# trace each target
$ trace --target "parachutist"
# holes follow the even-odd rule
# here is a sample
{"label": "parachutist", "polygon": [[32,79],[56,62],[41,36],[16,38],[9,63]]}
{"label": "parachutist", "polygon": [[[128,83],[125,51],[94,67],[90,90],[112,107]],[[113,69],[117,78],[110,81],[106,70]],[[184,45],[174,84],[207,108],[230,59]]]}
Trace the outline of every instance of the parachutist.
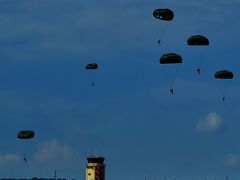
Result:
{"label": "parachutist", "polygon": [[[87,71],[93,71],[92,74],[97,68],[98,70],[98,64],[96,63],[90,63],[86,65],[85,68]],[[94,78],[92,75],[91,82],[91,86],[94,86]]]}
{"label": "parachutist", "polygon": [[200,74],[200,68],[197,69],[198,74]]}
{"label": "parachutist", "polygon": [[173,92],[174,93],[172,88],[171,87],[170,91],[173,96]]}
{"label": "parachutist", "polygon": [[[220,70],[222,71],[217,71],[214,76],[217,80],[218,79],[225,81],[226,84],[226,80],[232,80],[234,76],[233,72],[226,70]],[[222,93],[224,94],[224,97],[221,97],[223,102],[224,100],[225,102],[226,92],[226,88],[224,88]]]}
{"label": "parachutist", "polygon": [[161,40],[159,38],[157,41],[160,47],[161,43]]}
{"label": "parachutist", "polygon": [[24,162],[27,163],[27,160],[25,156],[24,158]]}

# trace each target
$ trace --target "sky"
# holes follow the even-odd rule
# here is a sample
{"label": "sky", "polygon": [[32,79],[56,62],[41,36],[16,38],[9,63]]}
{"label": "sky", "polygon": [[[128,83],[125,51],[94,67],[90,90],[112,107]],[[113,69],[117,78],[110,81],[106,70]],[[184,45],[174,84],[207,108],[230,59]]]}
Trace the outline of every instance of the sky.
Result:
{"label": "sky", "polygon": [[[204,179],[223,179],[227,174],[230,179],[239,179],[240,158],[239,129],[240,88],[238,74],[240,63],[238,59],[240,32],[239,10],[240,0],[204,0],[200,1],[188,0],[139,1],[135,0],[107,0],[103,1],[93,0],[0,0],[0,142],[0,177],[26,178],[39,177],[53,177],[56,169],[58,178],[63,178],[81,180],[85,179],[86,158],[91,155],[104,156],[106,165],[106,180],[159,179]],[[164,53],[174,52],[182,56],[184,62],[178,66],[164,66],[159,63],[159,59]],[[171,8],[175,14],[172,22],[164,22],[154,19],[152,13],[155,8]],[[208,47],[188,47],[186,38],[196,34],[201,34],[209,38],[210,43]],[[225,69],[235,72],[233,80],[223,81],[214,79],[214,72]],[[27,141],[16,139],[17,132],[26,129],[34,130],[36,137]],[[85,66],[89,63],[98,63],[97,71],[86,71]],[[201,67],[201,75],[196,72],[196,67]],[[221,99],[221,93],[226,94],[224,103]],[[170,87],[174,89],[174,96],[169,91]],[[156,44],[159,37],[161,38],[161,45]],[[26,155],[28,163],[24,163],[23,159]]]}

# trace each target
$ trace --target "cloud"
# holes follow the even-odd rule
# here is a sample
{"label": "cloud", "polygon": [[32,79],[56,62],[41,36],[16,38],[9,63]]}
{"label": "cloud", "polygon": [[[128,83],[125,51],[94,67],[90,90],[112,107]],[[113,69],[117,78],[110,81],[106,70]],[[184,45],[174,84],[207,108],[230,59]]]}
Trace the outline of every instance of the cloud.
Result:
{"label": "cloud", "polygon": [[37,173],[39,177],[40,176],[41,176],[47,172],[49,172],[49,169],[54,169],[61,173],[62,174],[68,174],[70,173],[75,174],[80,171],[78,170],[83,167],[81,161],[82,159],[79,153],[75,151],[68,145],[61,143],[60,141],[56,139],[52,139],[52,140],[41,142],[38,146],[37,150],[33,156],[31,163],[32,163],[32,167],[35,171],[35,177]]}
{"label": "cloud", "polygon": [[237,154],[228,154],[225,159],[225,165],[229,167],[234,167],[238,165],[239,165],[240,160],[240,156]]}
{"label": "cloud", "polygon": [[6,174],[3,176],[12,176],[16,177],[25,176],[26,169],[28,172],[28,177],[39,177],[44,176],[51,170],[57,170],[62,173],[60,175],[71,173],[76,174],[82,166],[81,167],[80,155],[72,150],[69,146],[61,143],[55,139],[52,140],[43,142],[39,144],[35,152],[32,152],[29,148],[29,152],[26,154],[27,160],[27,164],[23,160],[23,156],[17,154],[5,153],[0,153],[0,160],[1,176],[4,172]]}
{"label": "cloud", "polygon": [[5,165],[20,163],[18,162],[22,161],[22,158],[18,155],[16,154],[0,154],[0,165],[6,166]]}
{"label": "cloud", "polygon": [[42,142],[39,146],[39,148],[36,154],[35,155],[35,161],[41,163],[51,163],[55,164],[71,159],[71,158],[73,155],[72,150],[71,152],[70,148],[65,145],[60,144],[56,139],[55,139],[48,142]]}
{"label": "cloud", "polygon": [[214,112],[209,114],[205,117],[206,118],[200,120],[197,124],[196,129],[199,132],[213,132],[220,129],[222,124],[222,117],[216,113]]}

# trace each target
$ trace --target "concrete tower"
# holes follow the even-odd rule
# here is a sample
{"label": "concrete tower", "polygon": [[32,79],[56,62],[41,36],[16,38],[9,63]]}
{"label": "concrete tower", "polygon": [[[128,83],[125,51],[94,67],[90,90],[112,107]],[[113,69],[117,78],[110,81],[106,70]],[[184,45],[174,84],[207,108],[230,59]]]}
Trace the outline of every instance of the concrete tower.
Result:
{"label": "concrete tower", "polygon": [[92,157],[88,157],[87,160],[88,162],[86,168],[86,180],[105,180],[105,170],[104,157],[100,157],[90,156]]}

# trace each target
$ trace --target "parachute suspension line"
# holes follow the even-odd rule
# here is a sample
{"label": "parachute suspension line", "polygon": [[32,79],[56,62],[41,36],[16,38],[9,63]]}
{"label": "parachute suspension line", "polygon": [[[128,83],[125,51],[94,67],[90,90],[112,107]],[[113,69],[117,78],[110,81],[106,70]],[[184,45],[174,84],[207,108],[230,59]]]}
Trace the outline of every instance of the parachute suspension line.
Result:
{"label": "parachute suspension line", "polygon": [[155,35],[154,40],[157,44],[157,45],[161,46],[162,42],[162,37],[161,33],[158,32],[161,31],[165,28],[163,28],[161,22],[160,24],[158,19],[154,19],[155,23],[155,27],[157,28],[154,28],[154,33]]}
{"label": "parachute suspension line", "polygon": [[163,43],[164,45],[166,41],[165,39],[166,31],[168,29],[169,23],[170,22],[161,22],[163,23],[159,23],[155,26],[157,27],[156,34],[157,42],[160,47]]}
{"label": "parachute suspension line", "polygon": [[203,47],[195,47],[195,54],[199,57],[196,57],[200,59],[197,60],[196,69],[197,72],[200,76],[202,64],[203,59],[202,55],[203,57],[202,48]]}
{"label": "parachute suspension line", "polygon": [[200,48],[198,54],[199,58],[200,58],[197,63],[197,69],[196,70],[199,75],[201,74],[201,71],[203,64],[204,59],[206,59],[205,54],[207,53],[204,52],[204,48],[202,45],[201,47],[197,47],[195,48]]}
{"label": "parachute suspension line", "polygon": [[180,73],[181,71],[182,65],[181,64],[177,64],[172,66],[177,66],[179,67],[174,67],[173,73],[172,76],[173,76],[171,80],[170,81],[169,85],[171,94],[173,95],[174,93],[174,88],[175,90],[174,85],[174,83],[175,85],[177,81]]}
{"label": "parachute suspension line", "polygon": [[165,23],[161,25],[163,27],[159,30],[158,37],[158,42],[161,47],[162,43],[166,44],[165,43],[165,37],[166,31],[168,24],[166,21]]}
{"label": "parachute suspension line", "polygon": [[[220,93],[222,94],[220,94],[223,101],[225,100],[226,96],[226,84],[222,85],[225,86],[221,88],[220,86]],[[225,90],[224,91],[224,89],[225,89]]]}
{"label": "parachute suspension line", "polygon": [[89,70],[88,72],[91,86],[93,86],[94,88],[95,84],[96,72],[92,71],[94,70]]}
{"label": "parachute suspension line", "polygon": [[[203,57],[200,57],[199,61],[197,63],[196,70],[199,76],[201,74],[201,70],[202,66]],[[201,52],[200,52],[199,55],[203,53]]]}
{"label": "parachute suspension line", "polygon": [[221,86],[223,87],[219,87],[220,97],[221,95],[221,100],[224,102],[225,101],[228,94],[229,86],[231,86],[231,81],[229,82],[223,82],[225,83]]}
{"label": "parachute suspension line", "polygon": [[[154,28],[154,35],[155,37],[154,37],[154,41],[156,40],[157,43],[160,45],[161,44],[161,41],[158,33],[158,24],[159,22],[158,22],[158,19],[154,19],[154,26],[156,27]],[[156,38],[156,39],[155,39]]]}
{"label": "parachute suspension line", "polygon": [[226,96],[222,88],[220,87],[218,87],[218,92],[219,90],[220,97],[222,101],[225,101],[226,97]]}

